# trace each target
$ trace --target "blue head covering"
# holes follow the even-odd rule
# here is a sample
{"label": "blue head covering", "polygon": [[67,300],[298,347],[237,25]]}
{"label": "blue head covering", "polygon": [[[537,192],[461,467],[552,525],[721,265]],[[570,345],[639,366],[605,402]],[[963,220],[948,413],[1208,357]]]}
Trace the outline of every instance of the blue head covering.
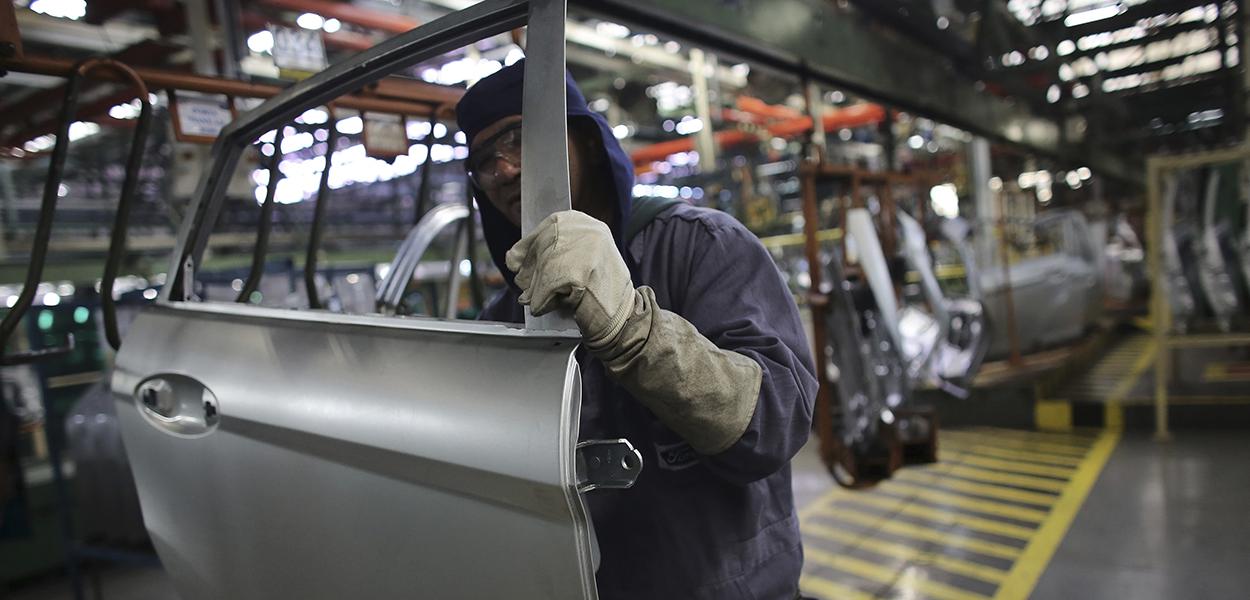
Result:
{"label": "blue head covering", "polygon": [[[456,110],[458,125],[471,142],[480,131],[502,118],[522,114],[524,70],[525,61],[521,60],[483,79],[468,90],[458,103]],[[584,119],[594,124],[606,155],[605,163],[611,172],[616,218],[613,234],[623,256],[628,256],[624,251],[623,229],[630,213],[633,184],[633,163],[618,142],[606,120],[587,106],[587,102],[570,75],[566,73],[566,108],[569,118]],[[494,262],[510,285],[515,287],[514,275],[505,264],[506,252],[521,238],[520,229],[512,224],[478,191],[478,200],[485,238]],[[599,176],[596,172],[586,176]]]}

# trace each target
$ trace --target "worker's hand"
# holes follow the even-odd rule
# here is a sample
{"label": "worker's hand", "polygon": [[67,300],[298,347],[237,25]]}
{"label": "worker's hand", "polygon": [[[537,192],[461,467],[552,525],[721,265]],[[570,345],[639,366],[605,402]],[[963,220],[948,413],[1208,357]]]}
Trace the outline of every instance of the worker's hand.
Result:
{"label": "worker's hand", "polygon": [[539,316],[560,309],[570,310],[586,342],[593,346],[612,341],[622,329],[634,305],[635,291],[628,269],[615,244],[612,234],[606,224],[586,214],[575,211],[564,211],[549,216],[534,230],[518,242],[506,255],[506,265],[516,273],[515,283],[523,290],[518,302],[530,306],[533,315]]}

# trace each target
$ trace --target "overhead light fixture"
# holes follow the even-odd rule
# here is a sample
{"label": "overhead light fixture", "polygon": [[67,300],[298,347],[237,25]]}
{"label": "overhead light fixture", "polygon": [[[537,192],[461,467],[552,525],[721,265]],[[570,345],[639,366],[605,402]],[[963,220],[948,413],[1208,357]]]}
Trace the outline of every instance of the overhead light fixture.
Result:
{"label": "overhead light fixture", "polygon": [[314,30],[321,29],[325,23],[325,19],[320,15],[313,13],[302,13],[296,20],[296,24],[305,29]]}
{"label": "overhead light fixture", "polygon": [[260,54],[271,52],[274,45],[274,39],[272,33],[267,30],[262,30],[248,37],[247,42],[248,48],[253,52]]}
{"label": "overhead light fixture", "polygon": [[1123,6],[1117,3],[1099,8],[1072,14],[1066,17],[1064,21],[1065,26],[1070,27],[1074,27],[1113,17],[1118,15],[1124,10]]}
{"label": "overhead light fixture", "polygon": [[85,0],[35,0],[29,4],[29,9],[37,13],[52,17],[63,18],[74,20],[82,19],[86,13],[86,4]]}

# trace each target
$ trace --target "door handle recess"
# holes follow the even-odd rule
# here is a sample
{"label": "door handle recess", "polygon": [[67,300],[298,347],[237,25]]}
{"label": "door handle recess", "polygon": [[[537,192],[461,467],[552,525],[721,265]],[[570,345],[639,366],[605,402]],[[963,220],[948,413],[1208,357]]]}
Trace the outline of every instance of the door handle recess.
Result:
{"label": "door handle recess", "polygon": [[220,422],[219,404],[216,397],[209,389],[190,377],[176,374],[162,374],[147,378],[137,386],[134,395],[136,406],[147,422],[162,431],[180,437],[201,437],[214,431]]}

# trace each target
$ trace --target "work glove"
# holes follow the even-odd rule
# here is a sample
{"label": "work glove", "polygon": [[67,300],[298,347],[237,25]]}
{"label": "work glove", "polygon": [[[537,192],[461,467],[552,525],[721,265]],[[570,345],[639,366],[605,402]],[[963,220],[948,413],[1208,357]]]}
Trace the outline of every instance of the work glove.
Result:
{"label": "work glove", "polygon": [[634,289],[629,271],[617,249],[610,230],[602,221],[577,211],[565,211],[550,215],[506,254],[506,265],[516,274],[515,281],[522,291],[518,299],[521,304],[529,306],[533,315],[540,316],[561,309],[570,310],[587,344],[601,344],[617,335],[633,307]]}
{"label": "work glove", "polygon": [[686,440],[699,453],[710,456],[726,450],[741,437],[754,415],[762,379],[762,367],[747,356],[719,348],[681,316],[660,308],[650,287],[634,288],[628,271],[606,224],[576,210],[552,214],[507,253],[506,265],[516,273],[515,281],[522,291],[518,302],[529,306],[535,316],[562,309],[572,311],[587,350],[604,364],[608,373],[656,415],[663,424]]}

